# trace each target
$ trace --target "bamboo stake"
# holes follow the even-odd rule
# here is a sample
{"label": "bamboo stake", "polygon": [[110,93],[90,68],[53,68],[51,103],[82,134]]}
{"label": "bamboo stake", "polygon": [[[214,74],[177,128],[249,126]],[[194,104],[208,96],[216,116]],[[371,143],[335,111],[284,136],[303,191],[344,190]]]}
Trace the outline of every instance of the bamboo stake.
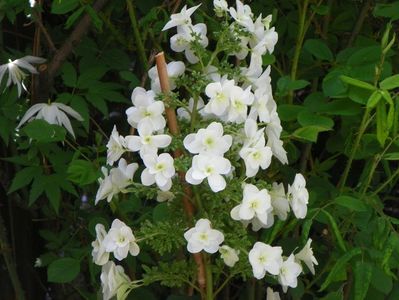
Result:
{"label": "bamboo stake", "polygon": [[[168,100],[168,95],[170,91],[169,80],[165,58],[164,53],[160,52],[155,56],[156,64],[160,82],[162,92],[166,95],[166,103]],[[185,212],[189,219],[192,220],[194,213],[194,208],[190,200],[192,197],[192,191],[188,184],[185,181],[185,172],[179,172],[179,177],[184,187],[184,191],[183,202]],[[201,253],[192,254],[197,265],[197,280],[203,295],[206,287],[205,274],[205,267]],[[175,110],[169,107],[167,102],[166,104],[165,110],[168,127],[172,135],[176,136],[180,134],[180,130],[177,121]],[[183,155],[182,151],[179,149],[174,151],[173,156],[177,158]]]}

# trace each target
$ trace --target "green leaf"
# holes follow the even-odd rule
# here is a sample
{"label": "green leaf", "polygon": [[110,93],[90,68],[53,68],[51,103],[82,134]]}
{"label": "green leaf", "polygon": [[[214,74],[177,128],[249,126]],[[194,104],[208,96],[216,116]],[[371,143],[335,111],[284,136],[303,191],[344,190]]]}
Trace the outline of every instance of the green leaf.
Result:
{"label": "green leaf", "polygon": [[308,81],[304,80],[293,80],[288,76],[284,76],[280,78],[279,79],[277,83],[277,90],[279,94],[284,95],[288,93],[289,91],[298,90],[303,88],[310,84]]}
{"label": "green leaf", "polygon": [[389,134],[387,119],[386,107],[385,103],[381,102],[379,102],[377,106],[376,112],[377,132],[377,139],[381,146],[384,146],[386,140]]}
{"label": "green leaf", "polygon": [[77,87],[82,88],[80,89],[88,88],[92,86],[94,82],[96,82],[102,78],[107,71],[108,70],[106,67],[102,66],[98,65],[100,66],[93,66],[88,69],[85,69],[79,77],[78,80]]}
{"label": "green leaf", "polygon": [[377,265],[374,265],[373,268],[372,272],[371,285],[377,290],[381,292],[386,295],[388,295],[391,291],[393,287],[392,278],[384,272],[382,268]]}
{"label": "green leaf", "polygon": [[390,153],[386,153],[382,158],[384,160],[399,160],[399,152],[394,152]]}
{"label": "green leaf", "polygon": [[279,105],[277,109],[278,111],[279,116],[282,121],[292,121],[297,119],[297,115],[304,109],[302,106],[298,105],[286,104],[281,104],[283,105]]}
{"label": "green leaf", "polygon": [[345,244],[338,226],[334,218],[330,213],[323,209],[322,210],[322,211],[325,215],[327,218],[329,222],[333,232],[338,244],[338,245],[344,253],[345,252],[347,251]]}
{"label": "green leaf", "polygon": [[399,1],[392,1],[394,2],[388,4],[384,4],[380,3],[376,5],[373,11],[374,16],[385,17],[389,18],[393,21],[399,19]]}
{"label": "green leaf", "polygon": [[47,273],[48,281],[56,283],[66,283],[71,281],[76,278],[80,271],[80,263],[77,259],[69,258],[61,258],[51,263],[48,268]]}
{"label": "green leaf", "polygon": [[364,300],[366,297],[369,286],[371,282],[373,269],[371,264],[366,262],[359,261],[355,263],[354,272],[354,300]]}
{"label": "green leaf", "polygon": [[153,211],[153,221],[156,222],[167,221],[168,219],[169,212],[167,203],[161,203],[156,206]]}
{"label": "green leaf", "polygon": [[367,210],[367,206],[360,200],[356,198],[349,196],[340,196],[334,199],[334,201],[339,205],[345,207],[353,211],[357,211],[360,212],[365,211]]}
{"label": "green leaf", "polygon": [[32,167],[27,167],[16,173],[16,174],[9,189],[8,194],[9,194],[27,185],[31,182],[33,178],[43,173],[41,167],[35,166],[30,166]]}
{"label": "green leaf", "polygon": [[294,132],[292,135],[297,138],[302,139],[313,142],[316,142],[318,137],[318,134],[319,132],[328,131],[326,128],[318,126],[305,126],[307,127],[303,127],[296,130]]}
{"label": "green leaf", "polygon": [[69,29],[70,27],[74,25],[74,24],[77,20],[82,14],[85,8],[86,7],[82,6],[71,15],[68,18],[65,24],[65,29]]}
{"label": "green leaf", "polygon": [[325,128],[327,130],[332,129],[333,125],[334,127],[334,122],[331,118],[319,115],[316,114],[306,110],[302,110],[298,115],[298,121],[300,125],[304,127],[307,126],[317,126]]}
{"label": "green leaf", "polygon": [[61,194],[59,186],[50,181],[49,183],[45,185],[45,192],[48,199],[51,205],[58,215],[60,203],[61,198]]}
{"label": "green leaf", "polygon": [[328,275],[326,279],[321,286],[320,290],[318,291],[322,291],[324,290],[334,281],[336,277],[346,265],[353,257],[361,254],[362,250],[359,248],[354,248],[347,252],[339,258],[335,264],[329,272]]}
{"label": "green leaf", "polygon": [[56,14],[65,14],[75,9],[79,4],[79,0],[53,0],[51,8],[51,13]]}
{"label": "green leaf", "polygon": [[329,13],[330,9],[331,8],[327,5],[316,5],[312,4],[311,7],[313,11],[320,15],[327,15]]}
{"label": "green leaf", "polygon": [[92,22],[93,22],[94,26],[97,30],[101,30],[102,28],[103,22],[100,18],[97,13],[90,5],[86,5],[85,8],[86,11],[90,17]]}
{"label": "green leaf", "polygon": [[304,49],[306,50],[314,56],[322,60],[332,61],[334,59],[333,54],[329,48],[323,40],[319,39],[308,39],[304,44]]}
{"label": "green leaf", "polygon": [[367,107],[371,109],[375,107],[378,103],[382,97],[381,93],[378,90],[373,92],[367,102]]}
{"label": "green leaf", "polygon": [[381,82],[380,83],[380,88],[386,90],[390,90],[399,87],[399,74],[398,74],[391,76],[385,79]]}
{"label": "green leaf", "polygon": [[47,123],[46,121],[39,119],[30,122],[22,129],[28,137],[39,142],[44,143],[63,141],[65,141],[66,131],[63,127],[56,125]]}
{"label": "green leaf", "polygon": [[81,186],[87,185],[92,183],[96,181],[100,174],[99,174],[97,166],[92,163],[92,162],[84,160],[80,160],[78,159],[72,161],[67,169],[68,179],[69,180]]}
{"label": "green leaf", "polygon": [[359,87],[365,89],[373,91],[377,89],[372,85],[366,82],[353,78],[343,75],[339,77],[341,78],[341,80],[346,83],[351,85]]}
{"label": "green leaf", "polygon": [[77,77],[77,75],[75,69],[71,63],[67,62],[66,61],[63,65],[61,70],[62,74],[62,78],[65,85],[69,87],[76,87]]}
{"label": "green leaf", "polygon": [[40,176],[34,177],[33,183],[32,183],[29,196],[29,200],[28,205],[31,206],[45,190],[45,182],[44,178],[46,178],[42,175]]}
{"label": "green leaf", "polygon": [[319,109],[319,112],[322,112],[326,114],[344,116],[351,116],[355,115],[360,114],[361,110],[361,106],[359,104],[346,100],[335,100],[328,103],[321,109]]}
{"label": "green leaf", "polygon": [[323,92],[326,97],[343,97],[348,88],[346,84],[345,84],[340,80],[340,76],[343,74],[343,70],[333,70],[333,71],[329,73],[323,78],[322,87]]}

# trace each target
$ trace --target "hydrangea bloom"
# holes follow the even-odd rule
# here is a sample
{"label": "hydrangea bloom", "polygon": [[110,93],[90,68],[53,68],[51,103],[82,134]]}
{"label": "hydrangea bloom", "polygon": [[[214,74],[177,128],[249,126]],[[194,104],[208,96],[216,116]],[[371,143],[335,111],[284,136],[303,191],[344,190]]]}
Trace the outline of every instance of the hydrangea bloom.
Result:
{"label": "hydrangea bloom", "polygon": [[288,287],[292,287],[293,288],[297,287],[297,278],[302,271],[302,269],[301,265],[296,262],[293,254],[291,254],[281,265],[280,272],[278,278],[279,282],[282,286],[283,287],[283,291],[286,292]]}
{"label": "hydrangea bloom", "polygon": [[227,266],[232,267],[239,261],[239,259],[238,255],[240,251],[234,249],[226,245],[224,245],[219,248],[219,251],[224,262]]}
{"label": "hydrangea bloom", "polygon": [[308,192],[306,188],[306,182],[303,176],[298,173],[295,177],[293,184],[288,186],[288,190],[287,197],[289,201],[291,207],[296,217],[297,218],[302,219],[306,217],[307,211],[307,207],[309,196]]}
{"label": "hydrangea bloom", "polygon": [[114,262],[110,261],[102,266],[101,276],[100,276],[102,288],[103,300],[109,300],[117,295],[118,290],[122,288],[122,286],[131,284],[131,282],[127,275],[126,275],[122,266],[116,266]]}
{"label": "hydrangea bloom", "polygon": [[105,226],[101,224],[97,224],[95,227],[96,235],[96,240],[92,242],[91,246],[93,247],[92,251],[92,255],[94,263],[98,265],[103,265],[107,263],[109,259],[109,254],[106,250],[103,242],[105,237],[106,237],[107,233],[104,227]]}
{"label": "hydrangea bloom", "polygon": [[187,246],[187,250],[191,253],[197,253],[203,250],[209,253],[214,253],[218,251],[221,243],[224,241],[224,237],[223,233],[217,230],[211,228],[211,224],[209,220],[205,219],[200,219],[196,222],[195,226],[184,233],[184,237],[188,242]]}
{"label": "hydrangea bloom", "polygon": [[143,185],[149,186],[156,183],[159,188],[163,191],[169,191],[172,185],[172,181],[171,179],[175,174],[174,161],[171,155],[167,153],[163,153],[159,155],[153,154],[147,154],[143,156],[143,161],[146,167],[141,175],[141,180]]}
{"label": "hydrangea bloom", "polygon": [[195,6],[188,9],[186,5],[182,8],[182,9],[180,13],[174,14],[171,15],[171,20],[167,22],[167,24],[163,27],[162,31],[164,31],[174,27],[179,26],[191,24],[191,16],[200,5]]}
{"label": "hydrangea bloom", "polygon": [[268,272],[273,275],[278,275],[283,264],[282,251],[281,247],[273,247],[264,243],[260,242],[256,242],[252,248],[249,253],[249,260],[251,264],[253,271],[254,277],[258,279],[262,279],[265,275],[267,271]]}
{"label": "hydrangea bloom", "polygon": [[107,148],[107,164],[112,165],[126,152],[126,142],[124,137],[119,135],[119,133],[116,128],[116,126],[114,126],[109,140],[106,146]]}

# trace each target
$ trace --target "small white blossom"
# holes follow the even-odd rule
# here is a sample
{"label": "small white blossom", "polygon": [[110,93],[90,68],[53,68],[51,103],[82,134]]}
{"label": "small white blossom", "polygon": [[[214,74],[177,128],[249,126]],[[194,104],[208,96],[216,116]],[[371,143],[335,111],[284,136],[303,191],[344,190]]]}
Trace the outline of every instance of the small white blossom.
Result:
{"label": "small white blossom", "polygon": [[244,123],[247,118],[248,108],[254,101],[254,95],[251,91],[251,87],[249,87],[244,90],[240,87],[236,86],[232,86],[230,93],[230,104],[228,112],[227,121],[239,124]]}
{"label": "small white blossom", "polygon": [[8,71],[8,79],[6,85],[7,88],[12,84],[16,84],[18,91],[18,96],[21,96],[22,88],[26,91],[23,81],[27,74],[23,72],[20,68],[24,69],[33,74],[38,74],[36,68],[31,64],[39,64],[45,62],[46,60],[42,58],[33,56],[26,56],[19,59],[13,61],[9,59],[9,62],[6,64],[0,65],[0,85],[4,76]]}
{"label": "small white blossom", "polygon": [[213,122],[205,129],[201,128],[197,133],[189,134],[186,136],[183,142],[185,147],[189,152],[194,154],[203,153],[218,155],[222,156],[231,147],[232,143],[232,135],[223,135],[223,125],[218,122]]}
{"label": "small white blossom", "polygon": [[214,253],[218,251],[221,243],[224,241],[224,237],[223,233],[217,230],[211,228],[211,222],[207,219],[201,219],[196,222],[195,226],[184,233],[184,237],[188,242],[187,246],[187,250],[191,253],[197,253],[203,250],[208,253]]}
{"label": "small white blossom", "polygon": [[129,150],[134,152],[139,151],[142,158],[147,154],[151,154],[153,155],[157,154],[158,148],[164,148],[170,145],[172,139],[170,135],[164,134],[154,134],[154,129],[150,123],[146,122],[142,122],[138,124],[138,132],[139,136],[135,136],[131,135],[125,137],[126,145]]}
{"label": "small white blossom", "polygon": [[156,200],[159,202],[171,201],[172,200],[175,198],[175,194],[169,191],[163,191],[159,190],[161,191],[157,191],[157,196]]}
{"label": "small white blossom", "polygon": [[259,116],[259,122],[270,123],[271,119],[270,113],[267,105],[269,101],[272,97],[271,92],[270,92],[265,89],[256,89],[254,95],[255,96],[253,104],[252,104],[250,112],[249,117],[256,120]]}
{"label": "small white blossom", "polygon": [[123,267],[119,265],[117,266],[114,262],[110,261],[102,266],[102,271],[100,276],[102,288],[103,300],[109,300],[115,296],[116,296],[118,291],[124,287],[130,285],[131,281],[125,273]]}
{"label": "small white blossom", "polygon": [[280,269],[280,273],[278,275],[278,280],[282,287],[284,292],[286,292],[288,288],[289,287],[296,288],[297,286],[297,278],[300,274],[302,272],[302,268],[301,265],[295,262],[295,259],[293,254],[291,254],[282,264]]}
{"label": "small white blossom", "polygon": [[70,121],[67,115],[69,115],[79,121],[84,121],[80,114],[70,107],[61,103],[53,102],[51,103],[42,103],[36,104],[29,108],[21,120],[17,127],[18,128],[31,119],[42,119],[51,124],[59,125],[63,127],[74,137],[75,137],[73,129]]}
{"label": "small white blossom", "polygon": [[238,256],[240,252],[239,250],[236,250],[226,245],[224,245],[219,248],[219,251],[224,262],[227,266],[232,267],[239,261],[239,257]]}
{"label": "small white blossom", "polygon": [[295,177],[294,181],[292,185],[288,185],[288,190],[287,197],[289,201],[291,207],[297,219],[302,219],[306,217],[307,211],[307,207],[309,196],[308,192],[306,188],[306,181],[304,177],[298,172]]}
{"label": "small white blossom", "polygon": [[285,193],[284,185],[282,183],[278,184],[274,181],[272,188],[269,192],[269,193],[271,197],[271,204],[273,208],[273,214],[277,215],[280,220],[285,221],[287,218],[287,214],[290,210],[289,203]]}
{"label": "small white blossom", "polygon": [[274,292],[269,286],[267,289],[267,295],[266,300],[281,300],[281,299],[278,292]]}
{"label": "small white blossom", "polygon": [[229,80],[228,81],[226,77],[222,77],[220,81],[210,83],[206,86],[205,93],[209,98],[208,102],[204,109],[205,113],[209,114],[213,114],[217,116],[221,116],[227,113],[228,109],[230,105],[230,96],[232,89],[235,85],[234,80]]}
{"label": "small white blossom", "polygon": [[307,266],[313,275],[315,274],[315,272],[314,265],[318,265],[318,263],[315,257],[314,256],[311,246],[312,239],[309,238],[306,244],[303,248],[299,253],[295,255],[296,260],[303,261]]}
{"label": "small white blossom", "polygon": [[94,263],[98,265],[103,265],[107,263],[109,259],[109,252],[106,252],[106,250],[104,244],[104,238],[106,237],[107,233],[104,227],[105,226],[101,224],[97,224],[95,227],[96,235],[96,240],[91,243],[92,248],[92,255]]}
{"label": "small white blossom", "polygon": [[185,178],[187,182],[191,184],[196,185],[200,184],[206,178],[210,187],[213,192],[218,192],[225,189],[226,185],[226,182],[222,175],[227,175],[231,169],[231,165],[230,161],[223,157],[214,155],[202,154],[194,155],[191,168],[187,172]]}
{"label": "small white blossom", "polygon": [[229,11],[228,4],[226,0],[213,0],[213,4],[215,12],[216,15],[220,17],[224,15],[225,13]]}
{"label": "small white blossom", "polygon": [[[176,88],[175,79],[180,76],[185,72],[185,66],[183,62],[179,61],[172,61],[167,64],[167,75],[168,73],[170,89],[173,90]],[[151,80],[151,90],[157,93],[161,92],[161,88],[160,83],[158,72],[156,66],[153,66],[148,72],[148,74]]]}
{"label": "small white blossom", "polygon": [[146,167],[143,171],[141,175],[141,180],[143,185],[149,186],[156,183],[159,188],[163,191],[169,191],[172,185],[172,181],[171,179],[175,174],[174,161],[172,157],[169,153],[163,153],[159,155],[154,154],[147,154],[143,156],[143,161]]}
{"label": "small white blossom", "polygon": [[109,140],[106,146],[107,148],[107,164],[109,165],[113,165],[115,161],[117,161],[126,151],[126,142],[124,137],[119,135],[119,133],[117,130],[116,126],[114,126]]}
{"label": "small white blossom", "polygon": [[261,242],[256,242],[252,248],[249,253],[249,260],[251,264],[253,271],[254,277],[258,279],[262,279],[265,275],[267,271],[268,272],[273,275],[278,275],[283,262],[282,253],[282,248],[278,246],[274,247]]}
{"label": "small white blossom", "polygon": [[115,219],[112,223],[111,227],[109,231],[105,237],[103,241],[104,246],[106,251],[114,253],[114,257],[120,261],[128,256],[129,252],[132,256],[136,256],[139,254],[140,250],[132,231],[126,224],[118,219]]}
{"label": "small white blossom", "polygon": [[236,0],[236,9],[232,7],[230,7],[229,11],[232,18],[239,24],[245,28],[250,32],[254,32],[254,23],[252,19],[253,13],[252,15],[251,9],[248,5],[244,5],[240,0]]}
{"label": "small white blossom", "polygon": [[152,101],[151,97],[146,98],[142,98],[144,95],[140,93],[136,97],[134,102],[134,106],[126,110],[126,113],[128,117],[128,122],[132,127],[137,128],[139,124],[146,124],[151,127],[155,130],[162,130],[166,125],[166,121],[162,114],[163,114],[164,110],[164,103],[161,101]]}
{"label": "small white blossom", "polygon": [[36,268],[42,267],[43,264],[41,258],[39,257],[37,257],[35,261],[34,266]]}
{"label": "small white blossom", "polygon": [[121,158],[118,163],[118,168],[112,168],[108,174],[108,169],[104,167],[102,168],[102,172],[105,177],[98,180],[100,185],[96,195],[95,204],[97,204],[100,200],[105,199],[109,202],[112,200],[113,196],[121,192],[126,192],[125,188],[131,184],[134,174],[138,168],[138,164],[136,163],[127,164],[125,159]]}
{"label": "small white blossom", "polygon": [[174,14],[171,15],[171,18],[163,28],[162,31],[164,31],[174,27],[191,24],[191,16],[194,12],[200,5],[195,6],[188,9],[186,5],[182,8],[182,9],[180,13]]}

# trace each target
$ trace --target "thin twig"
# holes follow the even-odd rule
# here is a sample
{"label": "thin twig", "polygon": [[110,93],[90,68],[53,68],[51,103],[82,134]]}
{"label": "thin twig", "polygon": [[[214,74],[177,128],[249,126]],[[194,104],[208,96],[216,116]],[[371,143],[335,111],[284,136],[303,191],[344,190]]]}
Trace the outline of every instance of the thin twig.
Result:
{"label": "thin twig", "polygon": [[35,10],[34,14],[36,18],[35,19],[36,23],[40,29],[44,36],[49,46],[50,50],[54,52],[58,50],[57,49],[52,39],[44,25],[43,26],[41,15],[39,15]]}

